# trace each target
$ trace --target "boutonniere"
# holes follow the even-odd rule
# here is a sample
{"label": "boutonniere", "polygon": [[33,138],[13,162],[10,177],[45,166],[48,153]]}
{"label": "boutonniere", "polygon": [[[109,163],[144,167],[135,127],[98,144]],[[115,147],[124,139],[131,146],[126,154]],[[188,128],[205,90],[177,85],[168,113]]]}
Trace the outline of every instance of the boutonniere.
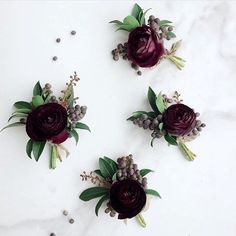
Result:
{"label": "boutonniere", "polygon": [[69,154],[68,150],[61,144],[69,138],[74,137],[77,145],[79,135],[76,129],[84,129],[90,131],[89,127],[85,124],[79,121],[85,116],[87,108],[86,106],[81,106],[77,104],[78,97],[74,97],[74,87],[79,80],[79,78],[76,73],[70,78],[69,83],[66,83],[66,89],[61,91],[62,95],[57,99],[53,93],[51,85],[48,83],[43,87],[41,87],[40,82],[37,82],[33,90],[33,96],[31,102],[19,101],[14,104],[15,111],[12,114],[8,121],[8,122],[14,119],[18,121],[8,125],[2,129],[18,126],[24,126],[26,132],[30,139],[28,141],[26,147],[26,152],[30,159],[33,155],[36,161],[38,161],[47,143],[51,147],[50,161],[50,169],[56,169],[56,160],[58,159],[62,162],[62,153],[63,151],[67,157]]}
{"label": "boutonniere", "polygon": [[140,224],[145,228],[146,224],[142,215],[142,211],[144,210],[147,203],[147,195],[151,195],[161,198],[158,192],[154,190],[147,187],[147,178],[145,177],[149,172],[153,171],[149,169],[143,169],[139,170],[137,164],[134,163],[132,155],[129,156],[118,158],[116,162],[109,158],[105,157],[99,159],[99,169],[93,171],[88,174],[84,171],[81,175],[82,180],[85,181],[90,180],[94,184],[99,185],[96,187],[92,187],[85,190],[80,194],[80,199],[84,201],[88,201],[96,198],[100,198],[96,205],[95,210],[96,215],[98,215],[99,208],[101,207],[104,202],[106,202],[106,206],[105,213],[109,214],[112,217],[118,217],[118,219],[122,219],[126,220],[135,217]]}
{"label": "boutonniere", "polygon": [[186,145],[185,143],[194,139],[199,136],[199,135],[202,130],[206,125],[199,119],[200,114],[194,110],[181,102],[184,100],[180,99],[180,94],[176,91],[173,96],[174,97],[169,98],[165,95],[160,92],[158,95],[149,87],[148,94],[148,100],[151,107],[152,111],[148,112],[144,111],[140,111],[134,112],[132,116],[127,119],[142,128],[147,130],[151,130],[151,135],[152,139],[151,142],[151,146],[153,146],[153,140],[164,137],[165,140],[171,145],[176,145],[181,151],[188,161],[193,161],[196,156]]}
{"label": "boutonniere", "polygon": [[182,69],[184,66],[185,60],[175,55],[179,47],[180,47],[181,41],[172,44],[171,49],[166,49],[164,45],[165,41],[177,37],[173,32],[174,28],[171,21],[167,20],[161,20],[152,15],[149,17],[147,23],[145,17],[149,9],[145,11],[137,4],[135,4],[132,11],[132,14],[126,17],[122,20],[124,21],[114,20],[109,23],[114,23],[118,27],[116,31],[121,30],[128,31],[128,39],[124,44],[120,43],[112,52],[113,58],[116,61],[118,61],[120,57],[131,62],[131,67],[136,70],[138,75],[142,74],[139,68],[150,68],[155,66],[165,59],[169,60],[176,65],[178,69]]}

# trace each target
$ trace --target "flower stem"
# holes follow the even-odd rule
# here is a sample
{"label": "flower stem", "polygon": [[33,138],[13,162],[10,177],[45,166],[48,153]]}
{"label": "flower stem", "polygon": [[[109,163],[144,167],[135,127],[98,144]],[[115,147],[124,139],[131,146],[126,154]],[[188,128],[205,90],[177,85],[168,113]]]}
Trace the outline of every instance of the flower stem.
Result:
{"label": "flower stem", "polygon": [[141,226],[145,228],[146,227],[146,223],[142,215],[141,214],[141,213],[135,216],[135,217],[138,222]]}
{"label": "flower stem", "polygon": [[180,150],[183,154],[185,158],[189,161],[193,161],[194,160],[196,156],[183,142],[179,141],[178,142],[178,146]]}
{"label": "flower stem", "polygon": [[50,167],[49,168],[51,169],[55,169],[56,167],[57,154],[56,145],[52,144],[54,145],[51,145],[51,149],[50,162]]}
{"label": "flower stem", "polygon": [[175,64],[177,68],[181,70],[184,66],[185,64],[183,63],[187,62],[183,59],[177,56],[170,54],[165,56],[167,57],[166,58],[170,60],[173,64]]}

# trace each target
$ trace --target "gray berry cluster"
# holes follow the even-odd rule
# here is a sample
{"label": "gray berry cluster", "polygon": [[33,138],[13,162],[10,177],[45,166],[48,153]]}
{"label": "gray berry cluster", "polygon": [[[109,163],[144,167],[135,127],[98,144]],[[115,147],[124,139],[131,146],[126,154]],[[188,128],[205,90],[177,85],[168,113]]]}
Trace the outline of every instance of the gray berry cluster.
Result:
{"label": "gray berry cluster", "polygon": [[164,38],[168,40],[172,39],[171,38],[168,34],[168,32],[169,32],[173,31],[173,27],[171,26],[164,26],[166,25],[160,26],[160,19],[155,17],[156,16],[151,15],[148,20],[148,23],[151,28],[156,31],[158,36],[160,39],[164,39]]}
{"label": "gray berry cluster", "polygon": [[147,178],[141,176],[137,164],[134,164],[133,157],[134,156],[130,155],[125,157],[122,157],[117,159],[118,167],[117,175],[117,179],[120,181],[127,179],[132,179],[138,181],[145,190],[147,187]]}
{"label": "gray berry cluster", "polygon": [[82,119],[85,115],[87,110],[87,107],[86,106],[82,106],[76,105],[72,107],[70,107],[67,109],[68,115],[70,126],[71,128],[75,128],[77,122]]}
{"label": "gray berry cluster", "polygon": [[111,206],[110,202],[107,203],[107,208],[105,210],[105,214],[106,212],[108,215],[108,212],[111,217],[115,217],[116,213],[116,212]]}
{"label": "gray berry cluster", "polygon": [[[202,127],[203,129],[206,125],[206,124],[201,122],[201,120],[196,120],[196,124],[195,128],[186,136],[192,137],[190,136],[197,136],[199,133],[200,132],[202,131]],[[195,113],[198,118],[200,115],[200,114],[201,113],[197,112]]]}
{"label": "gray berry cluster", "polygon": [[156,116],[158,117],[152,118],[150,117],[146,114],[142,114],[140,117],[133,120],[133,124],[138,125],[140,127],[144,129],[148,129],[153,131],[151,135],[153,137],[157,138],[161,138],[163,135],[163,130],[162,132],[159,128],[159,124],[162,123],[162,115],[160,114]]}

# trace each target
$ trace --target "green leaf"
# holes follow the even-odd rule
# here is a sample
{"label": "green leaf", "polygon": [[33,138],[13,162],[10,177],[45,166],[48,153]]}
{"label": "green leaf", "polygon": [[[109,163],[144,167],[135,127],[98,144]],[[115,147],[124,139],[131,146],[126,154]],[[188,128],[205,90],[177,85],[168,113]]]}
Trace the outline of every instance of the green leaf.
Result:
{"label": "green leaf", "polygon": [[76,146],[79,140],[79,135],[75,129],[73,129],[69,131],[72,137],[74,137],[74,138],[76,142]]}
{"label": "green leaf", "polygon": [[104,195],[102,198],[101,197],[97,204],[95,208],[95,213],[98,217],[98,212],[101,206],[104,201],[109,199],[109,194]]}
{"label": "green leaf", "polygon": [[132,10],[132,16],[133,16],[138,20],[139,20],[138,15],[139,17],[140,12],[143,12],[142,8],[136,3],[135,4]]}
{"label": "green leaf", "polygon": [[108,178],[110,177],[111,179],[114,173],[111,167],[108,162],[101,158],[99,158],[99,167],[101,172],[104,177],[104,178]]}
{"label": "green leaf", "polygon": [[40,105],[44,104],[44,100],[43,100],[42,96],[38,95],[34,95],[36,96],[33,96],[32,101],[33,106],[36,107],[40,106]]}
{"label": "green leaf", "polygon": [[33,92],[33,96],[40,95],[41,96],[42,95],[42,91],[43,91],[39,81],[38,81],[34,87]]}
{"label": "green leaf", "polygon": [[43,142],[38,141],[34,141],[33,144],[33,154],[36,161],[38,161],[42,153],[46,143],[46,141],[41,141]]}
{"label": "green leaf", "polygon": [[146,227],[146,223],[142,215],[141,214],[140,212],[139,214],[135,216],[136,219],[141,226],[145,228]]}
{"label": "green leaf", "polygon": [[124,23],[118,20],[112,20],[114,21],[110,21],[109,23],[113,23],[118,25],[122,25]]}
{"label": "green leaf", "polygon": [[26,109],[24,108],[28,109],[32,109],[32,107],[30,103],[23,101],[19,101],[15,103],[14,102],[14,106],[18,109]]}
{"label": "green leaf", "polygon": [[152,189],[148,189],[144,191],[147,192],[145,193],[151,195],[161,198],[160,194],[156,191]]}
{"label": "green leaf", "polygon": [[68,103],[70,107],[72,107],[74,102],[74,92],[73,85],[69,85],[71,86],[68,88],[68,94],[67,98],[66,98]]}
{"label": "green leaf", "polygon": [[152,8],[147,9],[145,12],[143,12],[141,13],[139,17],[140,26],[141,25],[145,24],[145,17],[146,13]]}
{"label": "green leaf", "polygon": [[16,118],[26,118],[27,116],[27,114],[15,114],[11,116],[8,120],[8,123],[11,119]]}
{"label": "green leaf", "polygon": [[162,93],[160,92],[157,97],[156,100],[156,105],[160,113],[163,113],[165,111],[165,107],[162,95]]}
{"label": "green leaf", "polygon": [[168,20],[161,20],[159,26],[162,27],[168,25],[166,24],[171,24],[172,22]]}
{"label": "green leaf", "polygon": [[159,112],[159,111],[156,105],[156,101],[157,97],[155,93],[152,89],[153,88],[149,87],[148,92],[148,97],[149,103],[152,108],[154,112]]}
{"label": "green leaf", "polygon": [[85,190],[80,194],[79,198],[84,201],[88,201],[92,199],[97,198],[109,193],[109,189],[104,187],[93,187],[89,188]]}
{"label": "green leaf", "polygon": [[17,110],[13,112],[12,115],[18,113],[28,114],[33,110],[25,108],[23,109],[24,108],[20,109],[15,109]]}
{"label": "green leaf", "polygon": [[161,123],[160,123],[158,127],[159,127],[160,130],[163,130],[163,125],[165,124]]}
{"label": "green leaf", "polygon": [[116,173],[116,172],[118,168],[117,163],[111,159],[105,156],[103,158],[108,164],[109,162],[110,167],[111,167],[113,172]]}
{"label": "green leaf", "polygon": [[134,120],[140,117],[144,114],[149,114],[147,112],[143,111],[135,111],[137,112],[133,112],[131,118],[130,116],[127,120],[133,121]]}
{"label": "green leaf", "polygon": [[117,173],[114,173],[113,177],[112,175],[112,181],[116,181],[117,179]]}
{"label": "green leaf", "polygon": [[135,28],[139,26],[140,26],[139,22],[134,16],[128,15],[130,16],[125,17],[123,21],[124,25],[129,25],[133,27],[131,28]]}
{"label": "green leaf", "polygon": [[93,172],[100,176],[104,178],[104,177],[99,169],[95,170]]}
{"label": "green leaf", "polygon": [[167,142],[172,145],[178,145],[177,140],[176,142],[176,137],[174,137],[168,134],[167,133],[164,137]]}
{"label": "green leaf", "polygon": [[20,122],[16,122],[11,124],[10,124],[1,129],[1,131],[0,132],[7,128],[19,126],[21,126],[26,125]]}
{"label": "green leaf", "polygon": [[154,171],[153,170],[147,169],[141,169],[140,171],[140,175],[143,177],[149,173]]}
{"label": "green leaf", "polygon": [[120,25],[118,29],[115,31],[124,30],[129,32],[132,31],[134,29],[133,25],[121,24],[123,25]]}
{"label": "green leaf", "polygon": [[85,124],[80,122],[78,122],[77,121],[76,126],[75,128],[80,129],[84,129],[89,131],[90,132],[91,132],[90,128]]}
{"label": "green leaf", "polygon": [[31,159],[32,157],[31,158],[31,154],[33,147],[33,140],[31,139],[29,139],[26,146],[26,152],[29,158]]}
{"label": "green leaf", "polygon": [[52,145],[51,148],[50,160],[50,164],[49,168],[51,169],[55,169],[56,167],[57,153],[56,146],[54,145]]}
{"label": "green leaf", "polygon": [[167,36],[171,38],[175,38],[176,36],[173,32],[169,31],[166,33],[166,37]]}

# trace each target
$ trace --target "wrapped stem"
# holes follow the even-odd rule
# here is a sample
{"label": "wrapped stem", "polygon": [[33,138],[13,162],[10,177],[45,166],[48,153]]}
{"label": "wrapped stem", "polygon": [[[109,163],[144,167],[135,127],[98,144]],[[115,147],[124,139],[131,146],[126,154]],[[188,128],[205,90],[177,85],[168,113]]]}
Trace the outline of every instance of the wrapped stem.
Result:
{"label": "wrapped stem", "polygon": [[180,141],[178,141],[178,146],[180,150],[183,154],[185,158],[189,161],[193,161],[194,160],[196,156],[185,144],[186,143],[184,143]]}
{"label": "wrapped stem", "polygon": [[135,216],[135,217],[138,222],[141,226],[145,228],[146,227],[146,223],[141,213]]}
{"label": "wrapped stem", "polygon": [[170,60],[173,64],[175,64],[177,68],[181,70],[184,66],[185,64],[183,63],[187,62],[183,59],[177,56],[170,54],[171,55],[166,55],[166,58]]}
{"label": "wrapped stem", "polygon": [[52,144],[54,145],[51,145],[51,149],[50,162],[50,167],[48,168],[52,169],[55,169],[56,167],[57,153],[56,145]]}

